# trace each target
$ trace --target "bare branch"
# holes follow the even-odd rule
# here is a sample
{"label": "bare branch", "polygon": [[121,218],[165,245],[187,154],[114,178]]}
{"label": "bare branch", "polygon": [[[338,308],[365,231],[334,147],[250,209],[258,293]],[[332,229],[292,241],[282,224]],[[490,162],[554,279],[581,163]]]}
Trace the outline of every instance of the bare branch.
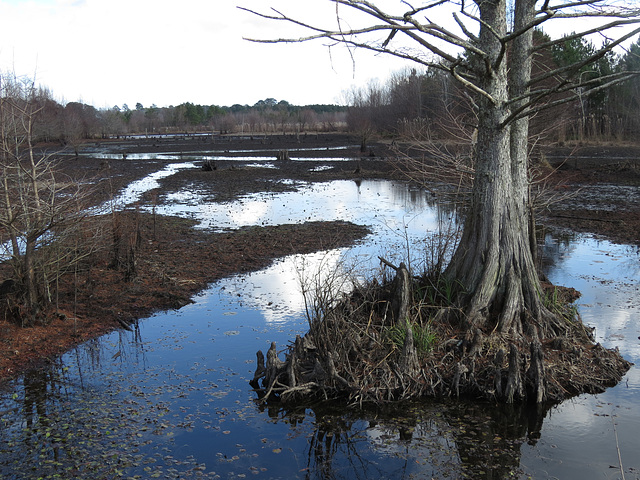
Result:
{"label": "bare branch", "polygon": [[[342,4],[382,22],[362,28],[355,28],[346,30],[340,29],[319,28],[297,19],[292,18],[274,10],[279,15],[269,15],[242,7],[238,8],[266,19],[284,21],[302,27],[316,33],[296,38],[259,39],[251,38],[244,38],[250,41],[262,43],[297,43],[326,38],[355,46],[361,46],[379,53],[397,55],[398,52],[388,49],[388,43],[383,42],[377,45],[370,42],[355,40],[351,37],[366,34],[384,31],[387,38],[394,31],[401,32],[433,54],[450,63],[456,61],[456,56],[436,45],[434,41],[441,41],[452,46],[465,49],[479,55],[484,53],[469,41],[442,27],[437,23],[429,21],[423,24],[414,17],[418,14],[448,2],[440,0],[406,13],[401,16],[395,16],[384,12],[369,2],[363,1],[356,1],[336,0],[336,4]],[[401,58],[413,59],[419,56],[403,53]]]}
{"label": "bare branch", "polygon": [[[529,95],[532,99],[513,112],[503,121],[503,126],[509,124],[517,119],[531,116],[548,109],[576,101],[576,96],[565,97],[548,103],[538,105],[532,108],[532,106],[537,104],[541,99],[546,98],[555,93],[564,93],[574,91],[578,88],[581,88],[598,83],[598,85],[583,92],[582,95],[587,96],[602,91],[606,90],[612,86],[620,83],[629,79],[640,75],[640,72],[621,72],[616,74],[595,78],[590,81],[581,83],[579,86],[573,84],[559,85],[554,88],[544,89],[533,91]],[[519,99],[512,99],[513,103]],[[599,83],[603,81],[604,79],[606,83]]]}

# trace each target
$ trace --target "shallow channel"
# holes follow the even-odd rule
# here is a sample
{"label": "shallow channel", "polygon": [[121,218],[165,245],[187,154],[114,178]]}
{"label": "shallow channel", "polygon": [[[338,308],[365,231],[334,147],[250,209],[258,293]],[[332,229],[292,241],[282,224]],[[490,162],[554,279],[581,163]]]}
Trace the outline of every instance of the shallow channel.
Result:
{"label": "shallow channel", "polygon": [[[419,402],[391,411],[352,412],[345,409],[307,408],[287,412],[258,405],[248,383],[255,368],[255,351],[267,349],[273,340],[282,347],[307,328],[297,277],[323,272],[376,270],[378,254],[397,262],[409,251],[417,259],[429,247],[429,235],[454,220],[452,210],[435,205],[429,195],[400,183],[338,181],[299,187],[297,192],[256,195],[227,204],[203,204],[197,192],[174,194],[174,203],[159,213],[183,214],[198,219],[202,228],[235,228],[245,225],[341,219],[372,226],[373,234],[356,247],[281,259],[265,270],[218,281],[180,310],[160,313],[140,322],[135,332],[118,331],[72,349],[47,369],[30,372],[0,392],[0,478],[375,478],[560,478],[565,479],[620,478],[619,459],[628,478],[637,478],[640,472],[636,438],[640,425],[640,370],[635,365],[620,384],[602,394],[580,396],[544,412],[521,408],[504,408],[461,402]],[[628,360],[640,364],[640,256],[638,250],[585,236],[547,237],[544,247],[550,280],[582,291],[577,305],[585,323],[596,328],[597,340],[607,347],[618,347]],[[131,188],[125,203],[137,196]]]}

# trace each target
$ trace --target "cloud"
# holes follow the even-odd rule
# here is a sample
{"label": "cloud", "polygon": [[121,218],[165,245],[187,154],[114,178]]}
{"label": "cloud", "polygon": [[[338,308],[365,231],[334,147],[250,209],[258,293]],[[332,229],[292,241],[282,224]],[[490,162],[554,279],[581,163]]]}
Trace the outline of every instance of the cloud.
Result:
{"label": "cloud", "polygon": [[[39,83],[49,87],[59,100],[82,101],[103,107],[141,102],[144,106],[177,104],[188,101],[205,104],[230,105],[234,103],[251,104],[268,97],[295,103],[334,103],[351,84],[364,84],[369,77],[386,77],[391,70],[400,68],[398,62],[377,58],[372,65],[370,56],[358,55],[355,78],[350,57],[344,48],[329,49],[320,42],[300,44],[258,44],[246,41],[242,37],[275,38],[287,33],[280,22],[270,22],[237,8],[233,1],[187,0],[178,1],[162,0],[38,0],[16,1],[0,0],[0,15],[3,19],[3,28],[0,32],[0,70],[14,70],[19,75],[36,76]],[[301,9],[300,2],[270,2],[295,13]],[[250,8],[264,8],[264,1],[247,0],[242,3]],[[332,11],[325,8],[317,11],[316,18],[330,19]]]}

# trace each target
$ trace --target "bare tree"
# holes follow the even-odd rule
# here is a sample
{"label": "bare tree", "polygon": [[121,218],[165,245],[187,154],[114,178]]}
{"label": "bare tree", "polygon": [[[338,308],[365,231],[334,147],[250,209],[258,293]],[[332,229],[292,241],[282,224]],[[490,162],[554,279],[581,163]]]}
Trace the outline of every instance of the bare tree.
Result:
{"label": "bare tree", "polygon": [[[598,0],[440,0],[388,2],[361,0],[331,0],[326,2],[335,12],[335,24],[323,26],[317,21],[294,18],[276,10],[266,13],[247,10],[261,17],[299,27],[303,32],[299,37],[249,40],[272,43],[321,40],[398,57],[428,67],[445,71],[464,87],[473,101],[477,118],[477,140],[473,153],[474,182],[461,240],[444,274],[454,289],[453,308],[442,309],[436,318],[453,322],[466,331],[469,341],[478,333],[492,336],[496,347],[509,351],[509,379],[504,396],[509,401],[525,396],[522,386],[524,364],[518,358],[532,344],[531,358],[539,358],[540,340],[569,336],[586,338],[577,322],[556,313],[546,306],[533,258],[530,231],[531,208],[529,195],[528,152],[529,118],[544,109],[571,101],[573,96],[554,96],[566,92],[595,93],[634,76],[636,72],[615,72],[593,81],[578,74],[584,67],[601,59],[613,49],[640,32],[640,9],[637,1]],[[598,35],[607,40],[585,59],[532,76],[532,59],[538,50],[567,39],[550,40],[547,44],[534,46],[533,30],[562,21],[570,23],[572,29],[585,25],[583,29],[572,35],[578,38]],[[539,403],[546,396],[542,376],[536,371],[532,395]]]}
{"label": "bare tree", "polygon": [[3,256],[13,267],[12,290],[14,301],[8,303],[11,313],[24,324],[32,323],[54,299],[52,289],[60,275],[87,254],[91,247],[80,227],[84,216],[83,193],[79,184],[71,181],[64,181],[56,171],[51,155],[37,152],[34,142],[34,125],[42,107],[36,100],[33,82],[25,81],[9,76],[0,77],[0,162],[3,172],[0,188],[0,242]]}

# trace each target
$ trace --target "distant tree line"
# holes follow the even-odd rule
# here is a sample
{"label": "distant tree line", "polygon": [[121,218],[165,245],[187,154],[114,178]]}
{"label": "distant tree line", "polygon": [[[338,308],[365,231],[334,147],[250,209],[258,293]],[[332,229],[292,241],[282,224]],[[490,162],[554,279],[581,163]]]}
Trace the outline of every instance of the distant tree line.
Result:
{"label": "distant tree line", "polygon": [[201,131],[227,133],[289,133],[315,131],[334,131],[345,128],[346,107],[335,105],[317,105],[297,106],[270,98],[257,102],[254,106],[236,104],[231,106],[203,105],[187,102],[176,106],[160,107],[153,105],[146,107],[139,103],[132,109],[126,104],[108,109],[99,109],[81,102],[57,103],[48,89],[40,87],[31,99],[38,111],[34,133],[36,141],[58,142],[76,148],[83,140],[146,133],[173,133]]}
{"label": "distant tree line", "polygon": [[[413,69],[394,73],[383,83],[372,81],[367,85],[345,92],[345,105],[293,105],[286,101],[269,98],[259,101],[252,106],[236,104],[229,106],[204,105],[187,102],[176,106],[159,107],[154,104],[146,107],[138,102],[133,109],[126,104],[108,109],[98,109],[80,102],[58,103],[47,88],[39,88],[31,99],[38,114],[34,121],[34,141],[58,142],[76,148],[83,140],[133,134],[174,133],[203,131],[225,133],[294,133],[314,131],[348,131],[360,135],[363,151],[371,135],[402,135],[458,138],[464,141],[472,139],[475,124],[471,99],[451,76],[441,70],[430,68],[420,71]],[[546,141],[631,140],[640,134],[640,79],[613,86],[606,85],[618,72],[640,70],[640,39],[621,55],[609,53],[596,62],[578,71],[581,80],[587,80],[585,87],[572,90],[570,81],[549,98],[549,103],[573,95],[576,102],[546,111],[532,118],[531,129],[534,134],[543,135]],[[553,42],[543,31],[535,31],[536,50],[533,76],[544,79],[547,72],[558,72],[558,67],[567,66],[567,79],[576,73],[569,68],[590,57],[598,48],[584,38],[568,34],[561,43]],[[548,82],[557,83],[557,73]]]}
{"label": "distant tree line", "polygon": [[[567,34],[561,43],[552,43],[550,37],[541,31],[535,31],[536,53],[532,77],[543,80],[534,84],[544,86],[547,72],[556,72],[548,80],[548,84],[561,84],[546,101],[559,103],[571,95],[576,101],[543,111],[531,118],[531,132],[549,142],[617,140],[634,140],[640,133],[640,78],[621,84],[609,85],[622,71],[640,71],[640,39],[630,46],[625,53],[618,55],[611,52],[603,56],[594,64],[576,69],[583,61],[591,57],[598,49],[587,39]],[[472,115],[472,99],[452,76],[441,70],[429,68],[421,72],[415,69],[395,73],[384,84],[374,80],[364,87],[352,89],[348,94],[347,124],[350,131],[359,133],[364,148],[368,139],[372,134],[408,135],[435,138],[459,138],[464,141],[472,139],[476,122]],[[577,75],[585,85],[573,91],[571,77]],[[566,66],[566,82],[557,72]]]}

